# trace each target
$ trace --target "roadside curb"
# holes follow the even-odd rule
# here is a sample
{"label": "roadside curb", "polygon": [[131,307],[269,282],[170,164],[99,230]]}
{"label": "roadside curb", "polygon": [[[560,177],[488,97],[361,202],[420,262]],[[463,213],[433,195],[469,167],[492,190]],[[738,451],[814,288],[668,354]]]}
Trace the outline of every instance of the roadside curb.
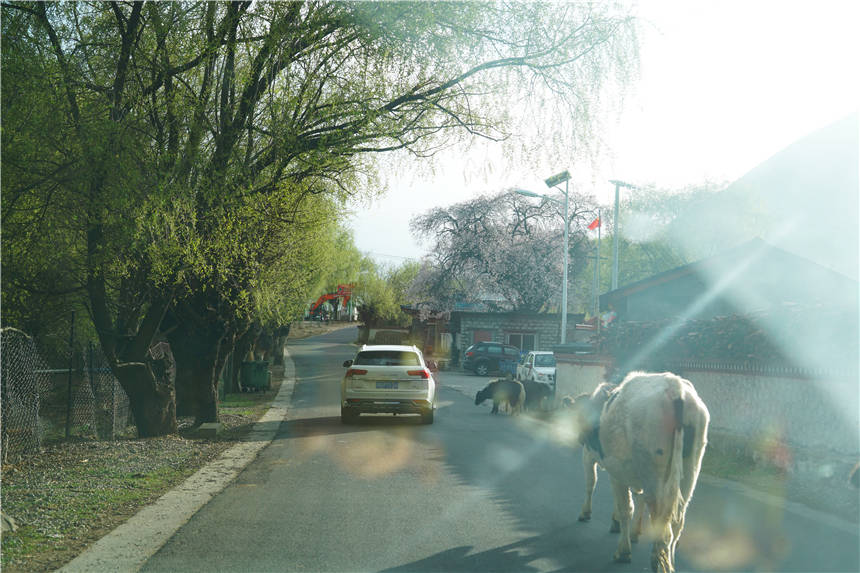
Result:
{"label": "roadside curb", "polygon": [[64,573],[100,571],[131,572],[137,571],[200,509],[235,479],[242,470],[257,457],[258,453],[274,439],[281,422],[285,419],[295,385],[295,366],[285,348],[284,375],[281,387],[270,408],[253,427],[242,441],[224,452],[215,460],[199,470],[179,485],[166,493],[152,504],[143,508],[125,522],[93,544],[74,559],[58,570]]}
{"label": "roadside curb", "polygon": [[858,525],[831,513],[813,509],[802,503],[770,494],[750,487],[738,482],[702,473],[699,476],[699,481],[714,486],[729,489],[736,493],[770,506],[783,509],[794,514],[824,523],[831,527],[850,533],[858,533]]}

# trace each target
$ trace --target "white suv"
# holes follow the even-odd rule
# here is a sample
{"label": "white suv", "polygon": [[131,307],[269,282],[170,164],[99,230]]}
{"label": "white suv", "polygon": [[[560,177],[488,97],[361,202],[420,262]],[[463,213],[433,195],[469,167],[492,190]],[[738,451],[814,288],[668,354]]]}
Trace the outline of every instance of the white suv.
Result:
{"label": "white suv", "polygon": [[401,345],[363,345],[358,351],[354,359],[345,361],[342,365],[348,369],[341,383],[341,419],[344,424],[355,422],[361,413],[419,414],[425,424],[433,424],[436,402],[436,382],[418,347]]}

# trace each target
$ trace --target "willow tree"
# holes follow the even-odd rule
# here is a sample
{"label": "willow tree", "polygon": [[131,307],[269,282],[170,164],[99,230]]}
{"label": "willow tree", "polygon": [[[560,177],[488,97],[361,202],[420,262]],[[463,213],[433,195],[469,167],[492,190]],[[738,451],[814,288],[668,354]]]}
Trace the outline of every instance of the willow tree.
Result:
{"label": "willow tree", "polygon": [[[202,373],[195,387],[198,422],[217,418],[216,389],[219,355],[244,326],[272,250],[268,242],[278,225],[289,227],[297,221],[286,213],[321,195],[336,201],[373,188],[367,155],[401,149],[424,157],[460,134],[501,140],[510,135],[509,97],[533,95],[532,107],[555,106],[565,134],[587,126],[588,106],[609,78],[624,78],[637,51],[632,17],[607,4],[579,4],[295,2],[59,3],[3,3],[3,69],[24,50],[33,57],[26,66],[52,114],[31,119],[22,105],[15,120],[37,148],[49,148],[61,158],[20,167],[29,177],[14,175],[10,196],[40,195],[47,210],[63,209],[76,223],[73,253],[96,330],[115,373],[129,395],[141,436],[174,431],[173,396],[145,367],[145,355],[169,308],[178,324],[208,348],[196,369]],[[71,198],[68,205],[53,201],[56,190]]]}

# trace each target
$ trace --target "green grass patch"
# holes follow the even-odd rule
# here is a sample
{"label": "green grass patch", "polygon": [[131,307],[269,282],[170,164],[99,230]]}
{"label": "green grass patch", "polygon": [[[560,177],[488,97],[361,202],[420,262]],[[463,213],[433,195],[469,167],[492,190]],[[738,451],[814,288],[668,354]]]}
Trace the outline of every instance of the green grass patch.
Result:
{"label": "green grass patch", "polygon": [[256,411],[252,409],[236,407],[224,407],[222,406],[220,410],[222,413],[241,416],[245,416],[249,417],[255,415]]}
{"label": "green grass patch", "polygon": [[220,404],[220,408],[251,408],[260,403],[252,400],[244,399],[246,395],[240,394],[228,394]]}

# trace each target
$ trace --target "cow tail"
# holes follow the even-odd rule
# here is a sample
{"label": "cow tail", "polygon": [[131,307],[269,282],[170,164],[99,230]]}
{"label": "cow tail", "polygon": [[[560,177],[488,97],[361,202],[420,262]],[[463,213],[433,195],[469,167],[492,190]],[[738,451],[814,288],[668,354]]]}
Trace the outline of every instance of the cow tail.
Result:
{"label": "cow tail", "polygon": [[673,441],[671,457],[668,465],[666,479],[664,483],[664,494],[663,499],[669,504],[671,509],[669,513],[673,522],[684,511],[681,484],[683,477],[683,454],[685,439],[685,432],[693,430],[683,424],[684,402],[682,398],[677,398],[672,401],[675,417],[675,427],[673,433]]}

